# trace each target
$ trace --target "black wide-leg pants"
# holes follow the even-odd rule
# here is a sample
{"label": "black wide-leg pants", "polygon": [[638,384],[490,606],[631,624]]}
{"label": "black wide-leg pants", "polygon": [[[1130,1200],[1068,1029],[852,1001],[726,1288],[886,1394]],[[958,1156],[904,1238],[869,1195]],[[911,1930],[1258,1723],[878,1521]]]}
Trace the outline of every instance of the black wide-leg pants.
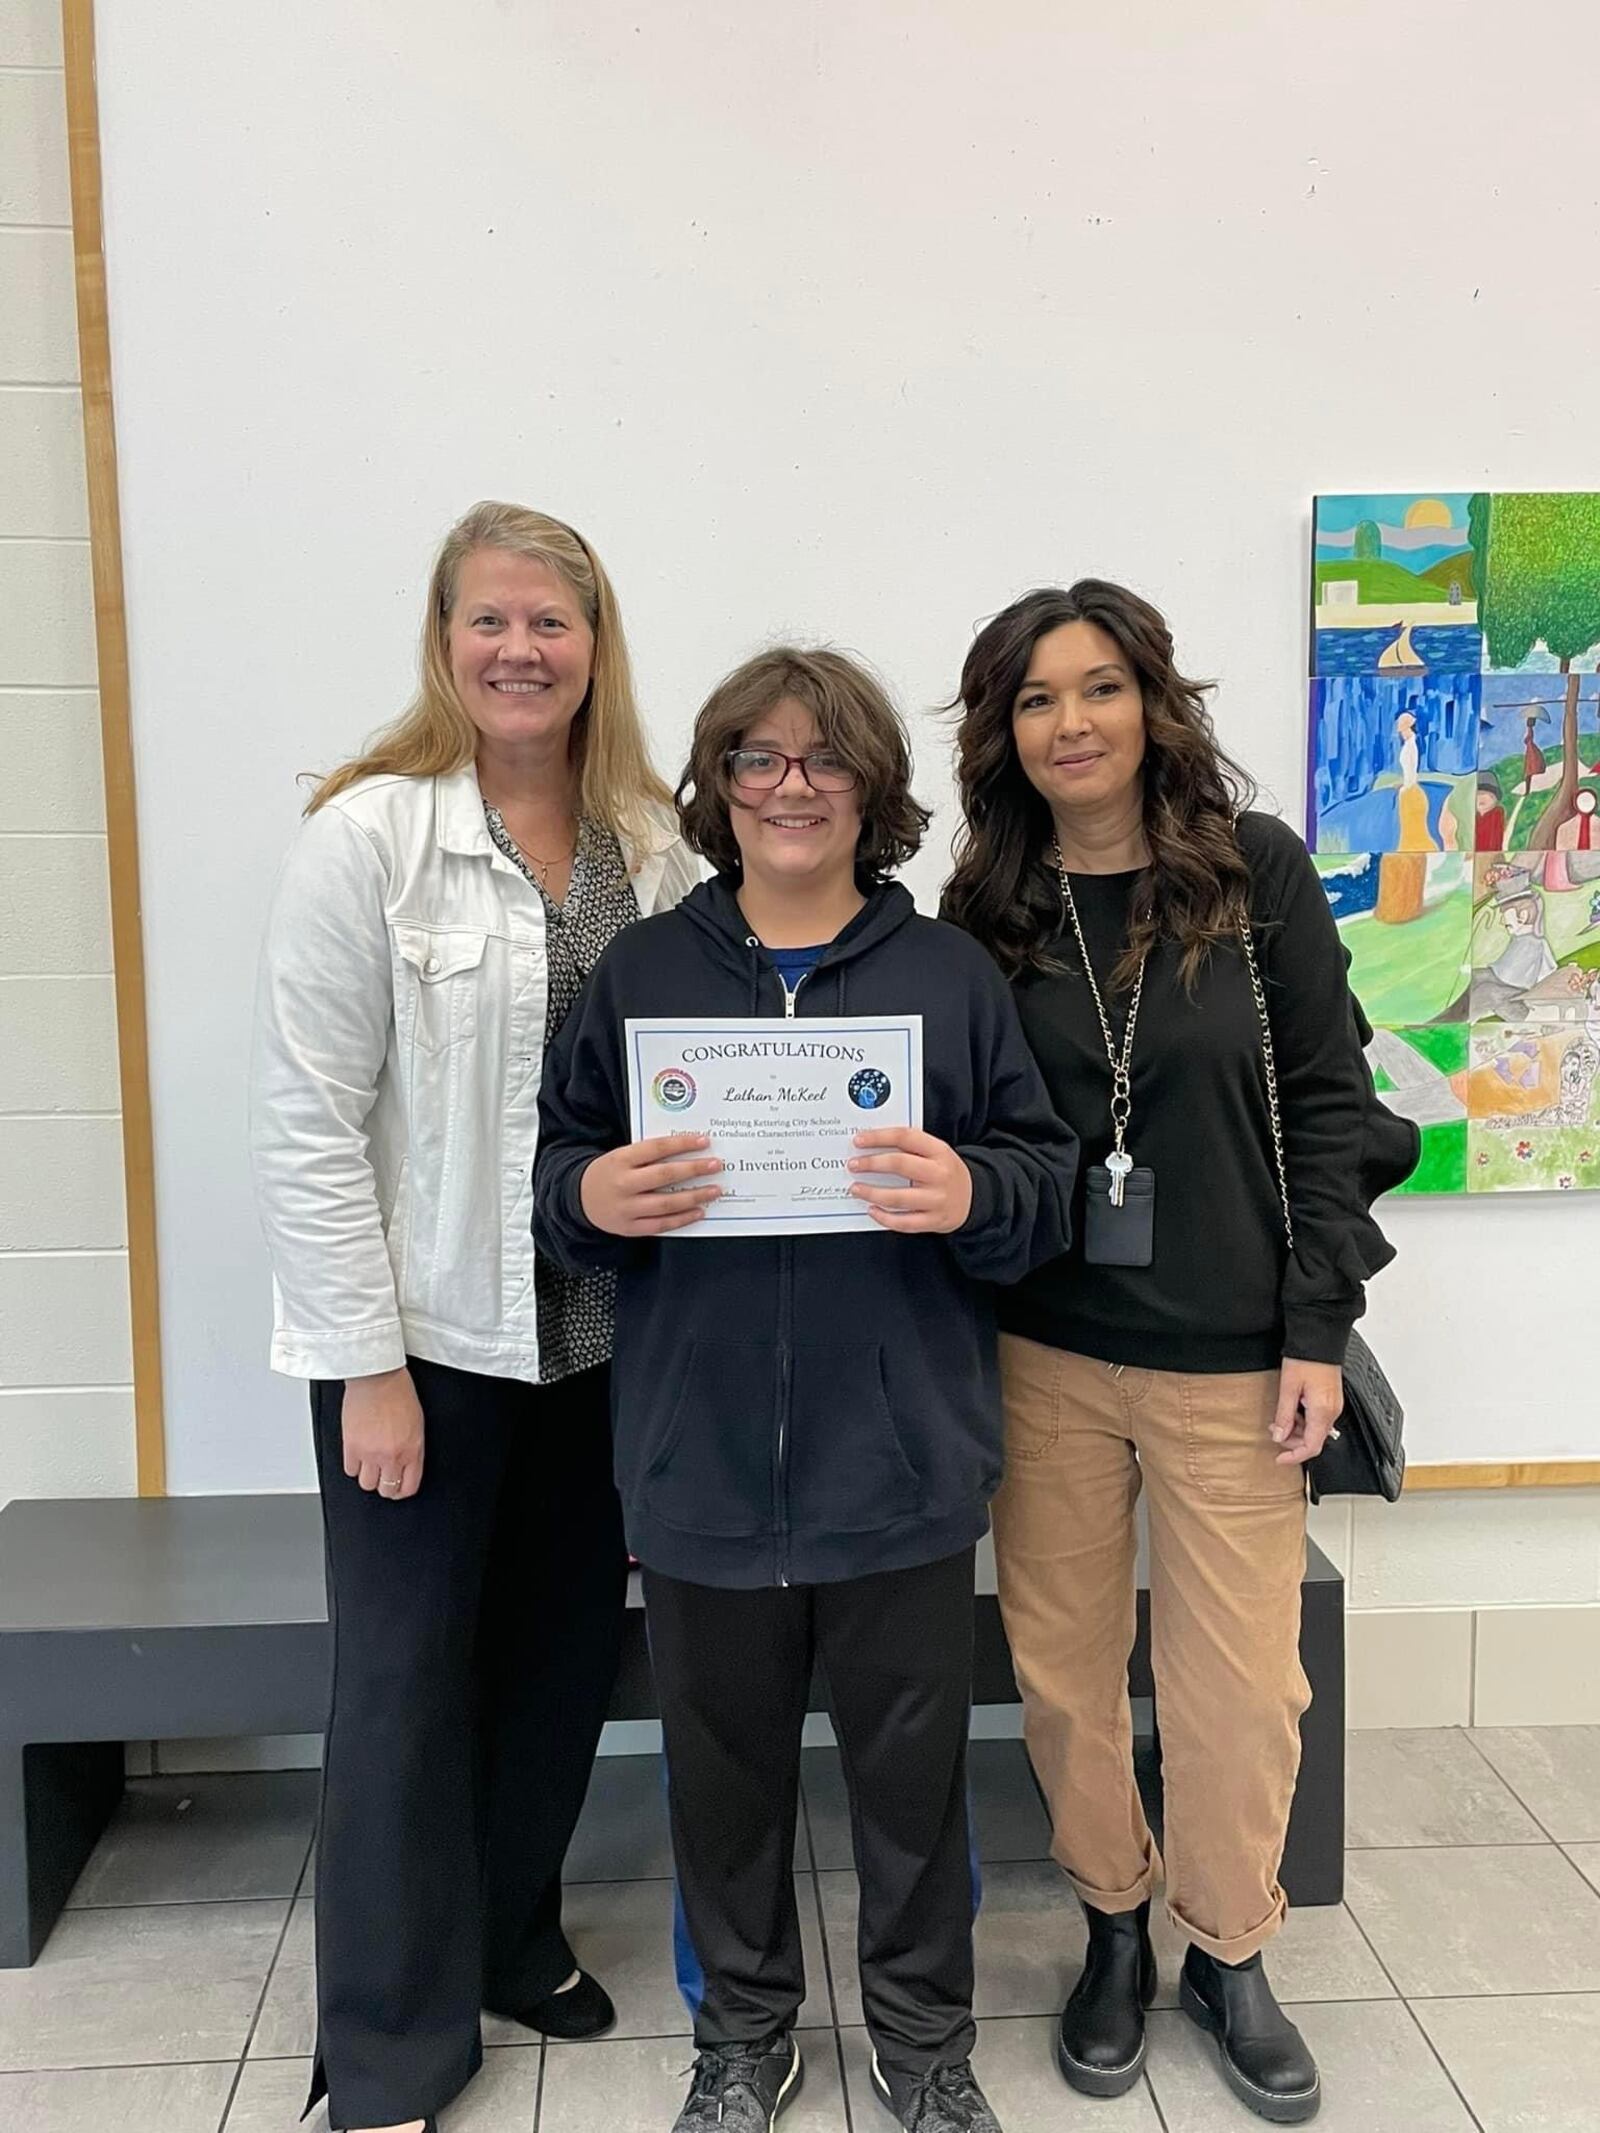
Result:
{"label": "black wide-leg pants", "polygon": [[821,1661],[849,1794],[860,1894],[859,1961],[866,2022],[880,2060],[913,2073],[966,2058],[973,2048],[973,1924],[978,1888],[967,1812],[966,1753],[973,1662],[974,1554],[968,1549],[934,1564],[824,1585],[743,1590],[705,1587],[644,1570],[647,1622],[663,1729],[680,1908],[679,1969],[700,2046],[761,2039],[792,2027],[806,1992],[792,1862],[802,1734],[814,1658]]}
{"label": "black wide-leg pants", "polygon": [[628,1568],[612,1473],[608,1373],[603,1367],[545,1387],[411,1361],[425,1423],[425,1474],[416,1496],[397,1502],[363,1490],[342,1471],[342,1382],[312,1386],[313,1423],[325,1525],[335,1675],[325,1755],[315,1903],[319,2033],[312,2102],[326,2089],[334,2128],[395,2124],[438,2111],[481,2065],[480,2009],[514,2012],[547,1995],[577,1967],[561,1926],[561,1866],[583,1801],[618,1664]]}

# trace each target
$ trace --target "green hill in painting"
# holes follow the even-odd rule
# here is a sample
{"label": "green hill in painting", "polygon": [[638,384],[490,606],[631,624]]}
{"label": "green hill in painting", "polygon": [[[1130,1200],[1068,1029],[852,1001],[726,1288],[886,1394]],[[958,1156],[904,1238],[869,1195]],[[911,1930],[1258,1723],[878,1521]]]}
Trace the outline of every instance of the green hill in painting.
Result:
{"label": "green hill in painting", "polygon": [[1448,590],[1452,581],[1459,583],[1463,600],[1474,600],[1477,596],[1475,570],[1476,558],[1469,547],[1453,555],[1444,557],[1418,575],[1440,586],[1448,598]]}
{"label": "green hill in painting", "polygon": [[1394,605],[1418,603],[1442,603],[1448,601],[1448,577],[1443,584],[1415,574],[1400,565],[1382,559],[1332,562],[1318,561],[1315,567],[1318,594],[1328,581],[1347,582],[1355,578],[1359,587],[1358,601],[1363,605]]}
{"label": "green hill in painting", "polygon": [[1414,1031],[1444,1016],[1456,1007],[1469,982],[1468,933],[1470,922],[1470,892],[1464,877],[1459,885],[1430,905],[1416,919],[1400,924],[1381,922],[1371,913],[1347,919],[1339,926],[1340,938],[1352,957],[1351,980],[1369,1020],[1376,1026],[1404,1029],[1414,1044]]}

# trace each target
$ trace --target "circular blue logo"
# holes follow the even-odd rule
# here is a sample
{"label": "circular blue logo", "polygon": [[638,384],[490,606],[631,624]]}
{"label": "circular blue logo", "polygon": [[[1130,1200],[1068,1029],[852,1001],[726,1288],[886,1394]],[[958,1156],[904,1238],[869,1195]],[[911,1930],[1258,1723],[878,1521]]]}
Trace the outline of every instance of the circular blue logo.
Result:
{"label": "circular blue logo", "polygon": [[857,1107],[867,1110],[881,1108],[891,1094],[890,1079],[878,1068],[869,1067],[858,1070],[848,1082],[848,1093],[851,1100]]}

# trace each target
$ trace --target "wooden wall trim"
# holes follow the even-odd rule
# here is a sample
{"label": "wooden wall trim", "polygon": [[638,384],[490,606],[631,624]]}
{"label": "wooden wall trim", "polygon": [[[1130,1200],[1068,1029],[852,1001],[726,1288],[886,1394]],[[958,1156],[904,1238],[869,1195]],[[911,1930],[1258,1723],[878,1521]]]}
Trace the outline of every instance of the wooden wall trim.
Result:
{"label": "wooden wall trim", "polygon": [[1405,1492],[1567,1487],[1600,1487],[1600,1460],[1558,1460],[1409,1465],[1405,1480]]}
{"label": "wooden wall trim", "polygon": [[138,1491],[141,1496],[164,1495],[166,1478],[152,1132],[134,766],[102,212],[102,193],[93,0],[62,0],[66,94],[78,323],[106,806],[126,1197]]}

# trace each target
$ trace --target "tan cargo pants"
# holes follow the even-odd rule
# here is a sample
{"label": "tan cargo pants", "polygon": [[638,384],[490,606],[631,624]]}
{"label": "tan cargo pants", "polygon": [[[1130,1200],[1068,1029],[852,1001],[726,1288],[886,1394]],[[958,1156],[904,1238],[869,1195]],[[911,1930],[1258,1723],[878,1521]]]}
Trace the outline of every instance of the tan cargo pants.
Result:
{"label": "tan cargo pants", "polygon": [[1135,1909],[1149,1894],[1162,1866],[1135,1787],[1126,1665],[1135,1635],[1136,1505],[1142,1485],[1148,1496],[1153,1669],[1163,1758],[1165,1879],[1168,1910],[1181,1933],[1220,1960],[1238,1964],[1266,1944],[1282,1925],[1286,1904],[1277,1878],[1299,1761],[1299,1718],[1311,1699],[1297,1649],[1306,1550],[1303,1469],[1279,1464],[1270,1435],[1279,1374],[1193,1375],[1111,1365],[1007,1335],[1000,1341],[1006,1410],[1006,1477],[993,1506],[1000,1600],[1021,1691],[1027,1747],[1052,1813],[1055,1855],[1085,1902],[1109,1914]]}

